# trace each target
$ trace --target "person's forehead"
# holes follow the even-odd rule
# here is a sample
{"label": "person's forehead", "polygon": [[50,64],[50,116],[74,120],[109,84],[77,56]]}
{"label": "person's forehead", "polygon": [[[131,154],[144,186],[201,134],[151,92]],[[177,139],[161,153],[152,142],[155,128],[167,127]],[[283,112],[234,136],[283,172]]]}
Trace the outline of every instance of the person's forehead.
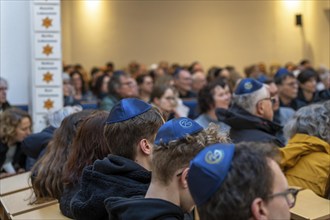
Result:
{"label": "person's forehead", "polygon": [[278,191],[287,189],[288,185],[285,177],[278,164],[275,160],[271,159],[268,158],[268,164],[272,171],[273,179],[273,191]]}
{"label": "person's forehead", "polygon": [[189,72],[185,70],[181,70],[179,74],[179,77],[183,77],[181,78],[186,77],[191,77],[191,76]]}

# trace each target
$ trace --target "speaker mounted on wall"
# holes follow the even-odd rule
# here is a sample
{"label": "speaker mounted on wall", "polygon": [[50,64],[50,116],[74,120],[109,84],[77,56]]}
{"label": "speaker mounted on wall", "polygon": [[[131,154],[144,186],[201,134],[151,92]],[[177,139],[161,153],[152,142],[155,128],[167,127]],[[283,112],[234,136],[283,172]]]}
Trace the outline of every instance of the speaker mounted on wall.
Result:
{"label": "speaker mounted on wall", "polygon": [[300,14],[296,14],[296,26],[303,26],[302,21],[302,15]]}

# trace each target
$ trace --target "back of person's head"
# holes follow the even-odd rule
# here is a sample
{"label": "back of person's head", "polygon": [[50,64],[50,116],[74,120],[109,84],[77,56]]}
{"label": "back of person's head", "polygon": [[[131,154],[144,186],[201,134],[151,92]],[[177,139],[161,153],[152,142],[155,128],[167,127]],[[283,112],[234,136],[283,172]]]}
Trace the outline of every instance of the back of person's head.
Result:
{"label": "back of person's head", "polygon": [[292,138],[296,134],[300,133],[309,135],[317,137],[329,143],[330,143],[330,101],[326,101],[326,102],[318,104],[314,104],[303,107],[298,110],[290,121],[286,125],[284,128],[284,132],[288,138]]}
{"label": "back of person's head", "polygon": [[261,100],[269,97],[269,92],[266,87],[266,86],[259,82],[253,79],[249,78],[244,78],[246,79],[241,80],[236,89],[233,96],[233,103],[245,110],[251,114],[255,115],[256,113],[256,107],[259,101]]}
{"label": "back of person's head", "polygon": [[104,134],[112,154],[124,157],[133,160],[135,160],[138,143],[143,139],[147,140],[151,143],[153,143],[156,134],[159,128],[164,122],[160,112],[149,104],[144,102],[144,101],[133,98],[127,98],[123,99],[114,106],[110,113],[104,128]]}
{"label": "back of person's head", "polygon": [[274,178],[274,172],[271,167],[271,162],[277,154],[277,148],[270,145],[252,142],[246,143],[243,142],[235,145],[231,144],[220,144],[208,146],[202,151],[191,161],[188,176],[188,181],[189,189],[197,205],[198,211],[201,219],[213,220],[224,219],[249,219],[253,217],[252,206],[259,197],[264,204],[268,202],[272,194],[275,183]]}
{"label": "back of person's head", "polygon": [[63,192],[63,166],[66,161],[68,156],[71,149],[71,145],[78,129],[82,122],[84,118],[91,114],[92,110],[85,110],[72,114],[64,118],[59,128],[55,129],[54,136],[48,144],[44,155],[36,162],[31,171],[33,176],[32,185],[36,198],[34,202],[40,202],[46,200],[50,198],[54,198],[59,199]]}
{"label": "back of person's head", "polygon": [[165,185],[167,185],[176,171],[181,168],[187,168],[191,159],[206,146],[215,143],[226,143],[230,140],[227,135],[218,132],[218,128],[215,124],[211,123],[209,127],[205,130],[196,122],[188,118],[175,118],[165,123],[159,130],[156,137],[152,160],[153,164],[153,179],[156,179]]}
{"label": "back of person's head", "polygon": [[55,128],[56,128],[60,127],[61,123],[65,117],[66,117],[71,114],[81,111],[82,111],[82,107],[77,105],[78,106],[67,106],[60,109],[48,115],[48,119],[49,125]]}
{"label": "back of person's head", "polygon": [[97,159],[102,159],[109,154],[110,154],[110,150],[103,134],[104,125],[108,116],[108,112],[104,111],[100,111],[96,110],[98,111],[93,112],[82,121],[73,140],[70,153],[69,153],[67,161],[64,166],[63,175],[63,180],[66,185],[70,185],[77,184],[80,177],[85,166],[90,165]]}
{"label": "back of person's head", "polygon": [[0,138],[3,142],[7,144],[12,141],[15,140],[16,134],[16,130],[20,123],[21,123],[22,119],[27,118],[32,122],[31,116],[27,112],[20,109],[14,108],[9,108],[0,114]]}

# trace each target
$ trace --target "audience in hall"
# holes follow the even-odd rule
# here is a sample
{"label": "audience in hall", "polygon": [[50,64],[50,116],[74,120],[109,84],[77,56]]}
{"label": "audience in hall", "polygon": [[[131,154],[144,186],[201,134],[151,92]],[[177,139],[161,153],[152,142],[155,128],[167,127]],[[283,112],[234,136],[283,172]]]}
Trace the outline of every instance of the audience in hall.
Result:
{"label": "audience in hall", "polygon": [[275,135],[281,128],[281,126],[272,122],[274,113],[273,111],[272,104],[274,100],[271,96],[267,86],[251,78],[247,78],[242,80],[241,80],[233,96],[233,104],[231,108],[227,110],[225,109],[217,109],[217,115],[218,119],[231,127],[230,132],[230,136],[234,143],[245,141],[251,141],[270,142],[280,147],[285,145]]}
{"label": "audience in hall", "polygon": [[179,98],[185,99],[190,98],[196,98],[196,94],[192,92],[192,78],[191,74],[187,70],[179,68],[177,69],[176,69],[173,75],[174,81],[174,85],[177,90],[179,94]]}
{"label": "audience in hall", "polygon": [[0,77],[0,113],[11,107],[11,106],[8,101],[7,98],[8,82],[4,78]]}
{"label": "audience in hall", "polygon": [[1,178],[25,171],[25,163],[26,157],[23,153],[21,149],[21,143],[31,132],[32,121],[30,115],[26,112],[19,109],[9,108],[0,114],[0,178]]}
{"label": "audience in hall", "polygon": [[229,133],[230,127],[224,123],[218,120],[216,113],[216,109],[221,108],[228,109],[231,101],[231,93],[229,87],[225,82],[225,81],[221,79],[217,79],[217,80],[209,83],[200,90],[198,94],[198,108],[201,114],[194,120],[198,123],[204,128],[207,128],[211,122],[216,123],[219,127],[221,132]]}
{"label": "audience in hall", "polygon": [[296,100],[298,93],[298,83],[293,73],[289,72],[284,68],[280,68],[277,72],[274,77],[275,84],[277,85],[278,89],[279,98],[280,102],[280,106],[287,107],[289,107],[295,110],[299,109],[300,103],[297,99]]}
{"label": "audience in hall", "polygon": [[162,115],[165,121],[169,118],[171,114],[175,116],[175,111],[177,104],[176,96],[175,93],[174,88],[168,85],[159,85],[154,87],[150,97],[150,103],[158,108]]}
{"label": "audience in hall", "polygon": [[326,198],[330,196],[325,194],[330,171],[330,100],[323,103],[309,105],[298,110],[291,121],[285,126],[285,134],[287,134],[290,139],[287,145],[281,149],[282,157],[281,165],[285,174],[289,184],[292,185],[310,189],[317,194]]}
{"label": "audience in hall", "polygon": [[207,83],[206,76],[204,72],[198,71],[192,74],[192,92],[194,92],[195,94],[199,94],[198,93]]}
{"label": "audience in hall", "polygon": [[191,213],[194,203],[191,197],[188,189],[187,180],[188,168],[190,160],[207,145],[222,142],[227,142],[227,136],[218,134],[218,128],[214,124],[205,130],[198,124],[189,118],[177,118],[166,122],[158,131],[155,142],[152,159],[153,166],[151,183],[144,198],[125,198],[111,197],[105,200],[110,219],[184,219],[184,212]]}
{"label": "audience in hall", "polygon": [[204,72],[204,71],[203,67],[200,62],[196,61],[194,62],[188,67],[188,71],[192,74],[196,73],[197,72]]}
{"label": "audience in hall", "polygon": [[151,155],[156,134],[159,128],[164,122],[163,118],[157,109],[139,99],[131,98],[127,98],[120,101],[113,107],[106,122],[104,129],[104,134],[112,154],[102,160],[96,160],[93,165],[85,167],[81,179],[80,189],[71,201],[71,210],[74,218],[79,220],[82,219],[108,219],[108,215],[104,203],[105,198],[116,196],[121,197],[144,196],[147,191],[151,178]]}
{"label": "audience in hall", "polygon": [[201,220],[208,220],[231,219],[252,219],[254,220],[265,219],[274,220],[272,219],[290,220],[290,213],[289,209],[295,205],[296,197],[299,191],[298,189],[288,188],[288,184],[279,166],[276,161],[278,151],[275,147],[269,144],[264,144],[253,142],[248,143],[232,144],[216,144],[207,147],[203,150],[191,161],[187,179],[190,192],[196,204]]}
{"label": "audience in hall", "polygon": [[258,65],[254,64],[249,66],[244,69],[244,72],[247,78],[250,78],[257,79],[261,77],[265,76],[260,70]]}
{"label": "audience in hall", "polygon": [[69,218],[73,218],[70,208],[70,203],[72,198],[79,189],[79,181],[84,167],[93,164],[94,161],[98,159],[102,159],[111,153],[105,138],[103,134],[103,128],[107,118],[109,114],[105,111],[98,111],[93,112],[82,121],[80,126],[74,139],[72,143],[70,152],[68,153],[67,160],[63,166],[63,174],[62,178],[64,186],[63,194],[60,198],[60,209],[63,214]]}
{"label": "audience in hall", "polygon": [[71,83],[71,79],[69,75],[68,74],[64,72],[62,75],[63,89],[63,100],[64,106],[71,106],[78,105],[82,104],[78,101],[74,99],[74,96],[75,92],[74,88]]}
{"label": "audience in hall", "polygon": [[102,110],[111,111],[114,105],[124,98],[132,97],[136,95],[136,91],[135,84],[134,85],[135,80],[131,78],[128,74],[122,71],[115,71],[109,82],[108,87],[108,95],[102,99],[102,100],[100,104],[100,109]]}
{"label": "audience in hall", "polygon": [[35,196],[34,200],[30,203],[41,203],[48,200],[57,199],[59,200],[63,193],[64,188],[63,177],[63,166],[67,160],[69,154],[71,150],[72,142],[81,123],[82,119],[87,116],[93,111],[90,110],[85,110],[78,112],[74,113],[64,118],[59,128],[55,129],[54,136],[48,144],[44,155],[36,162],[31,171],[32,186]]}
{"label": "audience in hall", "polygon": [[139,96],[138,97],[142,100],[146,102],[149,102],[150,100],[150,96],[153,89],[153,79],[150,75],[146,74],[141,74],[143,75],[139,75],[136,79],[137,84],[139,92]]}
{"label": "audience in hall", "polygon": [[48,123],[49,125],[40,132],[32,134],[26,137],[23,141],[21,145],[22,151],[26,154],[29,159],[30,157],[30,163],[26,165],[26,170],[30,170],[34,164],[36,160],[44,155],[46,148],[49,142],[53,137],[54,131],[60,126],[63,119],[69,115],[82,110],[82,106],[67,106],[52,113],[48,114]]}

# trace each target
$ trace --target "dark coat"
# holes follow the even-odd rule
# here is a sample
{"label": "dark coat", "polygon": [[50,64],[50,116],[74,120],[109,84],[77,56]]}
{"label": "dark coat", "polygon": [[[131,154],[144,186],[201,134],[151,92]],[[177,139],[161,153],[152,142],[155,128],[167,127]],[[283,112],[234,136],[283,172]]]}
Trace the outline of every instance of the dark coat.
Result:
{"label": "dark coat", "polygon": [[[15,169],[16,170],[18,170],[20,168],[25,168],[26,155],[22,152],[21,147],[20,148],[21,143],[17,143],[16,146],[16,150],[13,158],[13,162],[12,163]],[[0,140],[0,168],[2,167],[6,159],[6,154],[9,148],[9,146]]]}
{"label": "dark coat", "polygon": [[132,219],[145,220],[184,220],[184,214],[181,208],[174,204],[170,202],[161,199],[145,198],[117,198],[112,197],[105,200],[105,205],[109,214],[109,220],[128,220]]}
{"label": "dark coat", "polygon": [[76,194],[71,201],[70,207],[74,218],[79,220],[82,219],[91,219],[95,220],[100,219],[108,219],[108,214],[105,207],[104,202],[106,198],[115,196],[128,198],[134,196],[145,196],[151,180],[151,173],[144,168],[133,161],[126,158],[114,155],[110,155],[102,160],[96,160],[93,165],[84,168],[80,186],[80,190]]}
{"label": "dark coat", "polygon": [[250,142],[254,141],[259,142],[265,142],[272,143],[279,147],[283,147],[285,144],[276,137],[276,133],[283,127],[270,121],[253,115],[241,108],[234,104],[229,110],[223,109],[217,109],[216,113],[219,120],[223,122],[231,127],[230,133],[230,137],[234,143],[242,142],[243,141]]}
{"label": "dark coat", "polygon": [[32,134],[25,138],[22,143],[22,149],[25,154],[30,157],[34,159],[38,159],[41,152],[45,152],[43,150],[46,148],[49,142],[52,139],[54,131],[57,128],[50,126],[38,133]]}

